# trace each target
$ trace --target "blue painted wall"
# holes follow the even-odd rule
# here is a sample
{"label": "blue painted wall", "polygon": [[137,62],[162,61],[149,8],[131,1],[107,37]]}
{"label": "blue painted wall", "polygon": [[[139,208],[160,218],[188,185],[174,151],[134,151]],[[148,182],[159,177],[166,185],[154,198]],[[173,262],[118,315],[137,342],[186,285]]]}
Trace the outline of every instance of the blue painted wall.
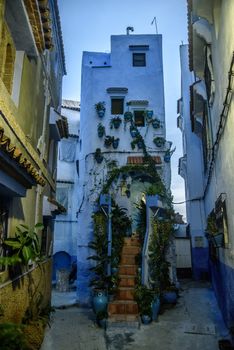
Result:
{"label": "blue painted wall", "polygon": [[218,260],[216,262],[210,261],[210,267],[212,282],[218,302],[220,308],[223,315],[224,320],[228,328],[234,327],[234,269],[223,263]]}
{"label": "blue painted wall", "polygon": [[193,278],[196,280],[200,280],[205,279],[206,275],[208,278],[209,272],[208,264],[209,256],[209,248],[192,248],[192,266]]}

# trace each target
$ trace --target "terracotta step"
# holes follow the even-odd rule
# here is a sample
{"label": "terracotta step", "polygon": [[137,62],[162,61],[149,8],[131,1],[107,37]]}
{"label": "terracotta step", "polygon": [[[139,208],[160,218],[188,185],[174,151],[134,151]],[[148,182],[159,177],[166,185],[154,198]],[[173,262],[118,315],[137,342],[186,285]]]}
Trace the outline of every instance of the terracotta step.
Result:
{"label": "terracotta step", "polygon": [[124,246],[138,246],[138,247],[140,246],[140,242],[138,238],[126,238],[125,236],[124,241]]}
{"label": "terracotta step", "polygon": [[117,296],[117,300],[134,300],[134,288],[124,287],[119,287],[118,289]]}
{"label": "terracotta step", "polygon": [[109,303],[108,308],[108,313],[109,315],[118,314],[126,314],[137,315],[138,313],[138,306],[136,302],[131,300],[127,301],[128,300],[119,300]]}
{"label": "terracotta step", "polygon": [[123,247],[122,254],[122,258],[125,255],[134,255],[134,256],[138,254],[140,251],[140,247],[136,246],[130,246],[124,245]]}
{"label": "terracotta step", "polygon": [[126,255],[124,254],[121,258],[121,262],[119,263],[129,265],[134,265],[135,263],[135,256],[133,255]]}
{"label": "terracotta step", "polygon": [[119,287],[134,287],[135,285],[135,275],[119,275],[120,280],[119,285]]}
{"label": "terracotta step", "polygon": [[137,273],[137,266],[135,265],[120,265],[119,268],[119,274],[122,275],[134,275],[134,277]]}
{"label": "terracotta step", "polygon": [[114,314],[107,320],[111,320],[113,322],[137,322],[138,320],[138,315],[135,315],[131,314],[133,315],[121,314]]}

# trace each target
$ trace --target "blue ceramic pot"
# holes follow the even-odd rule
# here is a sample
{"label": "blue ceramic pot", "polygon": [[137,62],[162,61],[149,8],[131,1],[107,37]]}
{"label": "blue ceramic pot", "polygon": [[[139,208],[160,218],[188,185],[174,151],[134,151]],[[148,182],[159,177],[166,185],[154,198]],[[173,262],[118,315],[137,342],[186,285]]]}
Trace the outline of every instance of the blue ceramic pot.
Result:
{"label": "blue ceramic pot", "polygon": [[100,110],[98,111],[97,112],[98,116],[101,118],[104,116],[105,112],[105,110]]}
{"label": "blue ceramic pot", "polygon": [[152,322],[152,318],[148,315],[141,315],[141,317],[142,323],[147,325],[148,324]]}
{"label": "blue ceramic pot", "polygon": [[130,133],[133,139],[134,138],[137,136],[138,131],[136,130],[130,130]]}
{"label": "blue ceramic pot", "polygon": [[153,111],[152,110],[148,110],[147,112],[147,116],[149,119],[153,117]]}
{"label": "blue ceramic pot", "polygon": [[152,303],[152,319],[153,321],[157,321],[159,311],[160,307],[160,300],[157,296]]}
{"label": "blue ceramic pot", "polygon": [[155,119],[152,123],[153,128],[157,129],[160,128],[160,121],[156,120],[155,122]]}
{"label": "blue ceramic pot", "polygon": [[100,164],[103,160],[103,156],[99,155],[101,156],[96,156],[95,158],[97,163]]}
{"label": "blue ceramic pot", "polygon": [[177,300],[177,295],[175,291],[164,291],[163,294],[163,302],[167,304],[175,304]]}
{"label": "blue ceramic pot", "polygon": [[164,159],[165,162],[169,163],[171,158],[172,157],[168,154],[165,154]]}
{"label": "blue ceramic pot", "polygon": [[138,148],[141,149],[143,148],[143,142],[141,141],[140,140],[137,144]]}
{"label": "blue ceramic pot", "polygon": [[116,149],[117,149],[119,144],[119,140],[114,140],[112,143],[113,148]]}
{"label": "blue ceramic pot", "polygon": [[94,292],[93,301],[93,308],[95,313],[101,312],[105,312],[107,309],[108,302],[108,298],[105,291],[103,291],[99,290],[101,291],[96,291]]}

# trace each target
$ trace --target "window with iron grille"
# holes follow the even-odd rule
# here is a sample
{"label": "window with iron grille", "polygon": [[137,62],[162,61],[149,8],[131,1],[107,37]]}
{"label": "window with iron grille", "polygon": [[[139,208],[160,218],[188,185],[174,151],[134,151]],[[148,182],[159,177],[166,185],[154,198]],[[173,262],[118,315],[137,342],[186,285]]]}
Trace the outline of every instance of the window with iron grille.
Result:
{"label": "window with iron grille", "polygon": [[133,58],[133,66],[136,67],[142,67],[146,66],[146,58],[145,53],[133,53],[132,60]]}

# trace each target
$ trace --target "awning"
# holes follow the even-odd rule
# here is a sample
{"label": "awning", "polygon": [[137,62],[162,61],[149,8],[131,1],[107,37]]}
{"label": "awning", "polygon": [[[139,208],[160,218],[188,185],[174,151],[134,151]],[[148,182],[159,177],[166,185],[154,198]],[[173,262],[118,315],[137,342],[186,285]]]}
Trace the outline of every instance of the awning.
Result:
{"label": "awning", "polygon": [[42,185],[40,186],[45,186],[46,182],[44,178],[41,176],[37,170],[32,164],[23,154],[21,150],[13,144],[11,143],[11,139],[5,133],[4,128],[0,127],[0,151],[2,151],[10,158],[16,163],[29,175],[33,178],[36,183]]}
{"label": "awning", "polygon": [[[140,156],[129,156],[127,159],[127,164],[144,164],[145,162],[145,161],[144,157]],[[155,162],[157,164],[161,164],[162,162],[161,157],[159,156],[153,156],[152,158]]]}

